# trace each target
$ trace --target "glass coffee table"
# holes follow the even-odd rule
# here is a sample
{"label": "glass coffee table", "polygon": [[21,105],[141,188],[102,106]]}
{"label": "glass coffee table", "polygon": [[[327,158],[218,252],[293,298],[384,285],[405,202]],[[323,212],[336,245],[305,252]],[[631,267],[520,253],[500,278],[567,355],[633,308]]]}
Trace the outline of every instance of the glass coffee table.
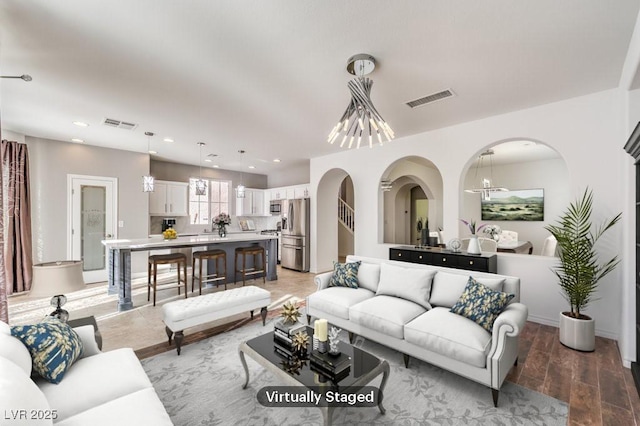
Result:
{"label": "glass coffee table", "polygon": [[[286,358],[276,352],[274,344],[274,333],[273,331],[244,342],[239,345],[239,356],[245,371],[246,379],[243,389],[247,387],[249,380],[249,372],[245,358],[245,354],[280,379],[285,386],[302,386],[312,389],[338,390],[342,392],[347,392],[352,389],[368,385],[373,379],[382,374],[382,379],[379,386],[380,396],[382,396],[390,371],[388,361],[379,359],[375,356],[348,343],[340,341],[339,350],[350,357],[350,370],[348,375],[336,383],[328,380],[324,383],[318,382],[319,374],[312,368],[307,356],[293,372]],[[317,406],[322,412],[325,425],[330,425],[335,404],[328,404],[324,406]],[[382,403],[383,398],[379,397],[377,406],[381,413],[386,413]],[[313,329],[307,326],[307,334],[312,337]],[[307,347],[309,353],[312,347]]]}

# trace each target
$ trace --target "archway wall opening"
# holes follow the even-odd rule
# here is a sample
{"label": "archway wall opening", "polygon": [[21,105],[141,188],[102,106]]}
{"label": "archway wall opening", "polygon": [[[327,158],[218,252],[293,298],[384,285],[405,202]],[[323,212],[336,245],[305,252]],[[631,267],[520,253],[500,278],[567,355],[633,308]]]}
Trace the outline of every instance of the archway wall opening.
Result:
{"label": "archway wall opening", "polygon": [[[461,219],[474,220],[478,223],[496,225],[502,229],[518,232],[518,240],[531,242],[533,255],[539,255],[545,239],[551,234],[544,229],[546,225],[554,223],[566,208],[567,200],[571,198],[571,189],[568,166],[565,160],[555,149],[541,141],[528,138],[510,138],[489,143],[476,152],[467,162],[460,176],[461,197],[459,215]],[[522,209],[521,205],[507,203],[507,200],[539,195],[543,195],[543,210],[542,217],[536,217],[536,220],[524,220],[518,213]],[[470,193],[465,191],[474,188],[482,188],[482,178],[490,178],[492,186],[507,188],[507,192],[491,192],[491,200],[482,201],[481,193]],[[470,236],[469,230],[463,223],[458,222],[458,233],[461,238]],[[490,213],[492,202],[494,208],[504,213],[503,217],[510,220],[497,219],[495,214]],[[485,155],[481,163],[478,156],[489,151],[495,152],[489,156]],[[505,200],[505,205],[497,203]]]}
{"label": "archway wall opening", "polygon": [[428,216],[423,218],[424,226],[428,223],[431,230],[435,231],[443,227],[443,180],[440,172],[433,162],[426,158],[417,156],[407,156],[396,160],[387,166],[380,179],[386,179],[392,182],[392,187],[390,191],[381,191],[380,196],[382,204],[382,221],[378,236],[378,243],[389,243],[416,244],[416,217],[415,206],[411,201],[411,189],[417,185],[424,193],[428,201]]}
{"label": "archway wall opening", "polygon": [[[344,189],[343,182],[349,175],[343,168],[331,168],[323,173],[315,184],[311,181],[311,199],[316,201],[311,203],[311,271],[324,271],[333,269],[333,262],[338,261],[339,249],[338,214],[339,197]],[[353,206],[356,206],[355,193],[352,189]],[[353,233],[355,238],[357,230]]]}

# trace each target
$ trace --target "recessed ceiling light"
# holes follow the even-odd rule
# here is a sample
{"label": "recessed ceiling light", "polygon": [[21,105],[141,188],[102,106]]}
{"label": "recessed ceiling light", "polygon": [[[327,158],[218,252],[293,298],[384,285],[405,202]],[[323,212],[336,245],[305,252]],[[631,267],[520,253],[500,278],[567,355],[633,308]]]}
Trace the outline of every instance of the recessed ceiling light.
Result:
{"label": "recessed ceiling light", "polygon": [[151,154],[157,154],[157,151],[153,150],[149,150],[148,153]]}
{"label": "recessed ceiling light", "polygon": [[253,165],[247,167],[250,169],[255,169],[255,166],[251,166]]}
{"label": "recessed ceiling light", "polygon": [[207,158],[203,161],[208,162],[212,162],[212,159]]}
{"label": "recessed ceiling light", "polygon": [[89,125],[89,124],[82,122],[78,121],[74,121],[73,124],[80,127],[88,127]]}
{"label": "recessed ceiling light", "polygon": [[79,143],[83,143],[84,141],[84,140],[77,138],[72,138],[71,141],[74,142]]}
{"label": "recessed ceiling light", "polygon": [[174,141],[174,139],[170,138],[164,138],[163,140],[164,142],[173,143]]}
{"label": "recessed ceiling light", "polygon": [[213,168],[219,168],[219,165],[213,165]]}
{"label": "recessed ceiling light", "polygon": [[278,163],[282,162],[281,161],[281,160],[277,158],[273,160],[273,162]]}

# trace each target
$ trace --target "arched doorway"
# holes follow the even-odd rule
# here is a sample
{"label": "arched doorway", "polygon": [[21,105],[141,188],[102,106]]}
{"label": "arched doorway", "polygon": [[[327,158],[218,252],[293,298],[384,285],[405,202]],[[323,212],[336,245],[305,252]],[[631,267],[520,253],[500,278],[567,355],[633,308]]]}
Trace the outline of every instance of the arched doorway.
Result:
{"label": "arched doorway", "polygon": [[380,242],[395,244],[417,244],[422,229],[428,228],[432,231],[438,231],[442,226],[442,217],[443,213],[442,200],[443,183],[441,174],[435,165],[426,158],[412,156],[397,160],[387,168],[381,179],[390,183],[386,188],[380,190],[382,201],[382,221]]}
{"label": "arched doorway", "polygon": [[343,263],[347,255],[354,254],[355,211],[355,203],[353,182],[348,174],[343,180],[340,186],[338,204],[338,260]]}
{"label": "arched doorway", "polygon": [[[317,194],[317,201],[315,205],[316,219],[316,234],[317,238],[316,247],[317,271],[324,271],[333,269],[333,262],[340,260],[341,243],[340,234],[344,234],[344,225],[339,223],[340,211],[344,207],[341,201],[343,196],[352,203],[350,207],[355,210],[355,190],[349,174],[342,169],[331,169],[324,174],[318,183]],[[350,237],[351,251],[353,253],[353,243],[357,229],[357,224],[352,221],[353,232]],[[342,235],[344,246],[341,250],[348,250],[349,244],[345,235]]]}

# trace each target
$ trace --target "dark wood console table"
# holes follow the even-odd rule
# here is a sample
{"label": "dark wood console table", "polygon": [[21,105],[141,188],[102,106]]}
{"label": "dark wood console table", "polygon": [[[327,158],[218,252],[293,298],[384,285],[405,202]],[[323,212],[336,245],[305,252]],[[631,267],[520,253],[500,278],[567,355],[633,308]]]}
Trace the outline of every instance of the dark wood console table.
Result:
{"label": "dark wood console table", "polygon": [[428,247],[420,248],[413,246],[397,246],[389,249],[389,259],[414,263],[455,268],[482,272],[497,273],[497,254],[485,254],[475,255],[464,252],[459,252],[455,253],[449,250],[433,247]]}

